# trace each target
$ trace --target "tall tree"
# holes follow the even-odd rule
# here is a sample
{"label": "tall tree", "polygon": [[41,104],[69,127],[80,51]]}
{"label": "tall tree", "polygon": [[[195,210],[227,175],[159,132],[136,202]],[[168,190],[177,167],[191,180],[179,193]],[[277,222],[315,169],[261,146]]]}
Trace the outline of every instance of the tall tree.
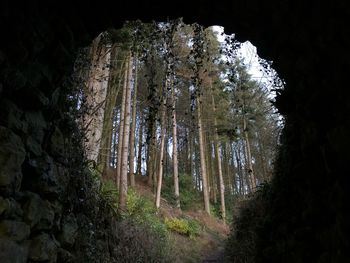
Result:
{"label": "tall tree", "polygon": [[136,111],[137,111],[136,107],[136,103],[138,83],[138,57],[137,52],[134,58],[135,60],[135,67],[134,86],[134,90],[132,106],[132,111],[133,109],[132,115],[132,119],[130,135],[130,159],[129,164],[130,162],[130,183],[131,187],[135,187],[135,176],[134,172],[135,168],[134,162],[135,164],[135,138],[136,118]]}
{"label": "tall tree", "polygon": [[171,84],[171,92],[172,112],[172,123],[173,143],[172,147],[173,149],[173,168],[174,188],[174,193],[176,205],[177,208],[180,208],[179,185],[178,163],[178,150],[177,143],[178,145],[177,132],[177,126],[176,111],[176,107],[175,90],[174,85]]}
{"label": "tall tree", "polygon": [[123,140],[122,145],[121,166],[120,177],[119,198],[119,204],[118,208],[120,212],[126,211],[127,192],[128,186],[127,182],[128,162],[129,141],[130,135],[130,129],[131,107],[131,100],[132,78],[132,57],[130,52],[128,56],[128,72],[127,83],[125,93],[126,93],[125,100],[125,111],[124,109],[125,115],[124,119]]}
{"label": "tall tree", "polygon": [[225,188],[222,171],[221,158],[221,152],[219,143],[219,139],[217,127],[218,126],[217,119],[215,115],[216,113],[216,106],[214,97],[213,92],[213,88],[211,88],[212,92],[212,103],[214,115],[214,128],[215,126],[214,133],[214,142],[215,152],[217,163],[217,169],[219,181],[220,198],[221,212],[222,219],[225,221],[226,219],[225,197]]}
{"label": "tall tree", "polygon": [[87,86],[85,90],[85,96],[86,102],[85,104],[87,111],[84,117],[84,127],[86,131],[86,139],[85,146],[87,157],[90,160],[97,162],[98,156],[99,155],[103,124],[107,90],[110,71],[108,65],[110,64],[111,54],[111,46],[108,40],[108,33],[101,33],[93,42],[90,49],[91,63],[88,80],[87,81]]}
{"label": "tall tree", "polygon": [[161,207],[160,206],[160,202],[162,183],[164,167],[164,158],[165,146],[166,126],[166,113],[167,95],[166,97],[167,89],[167,84],[168,82],[166,78],[165,82],[165,86],[162,93],[163,98],[161,108],[161,125],[160,144],[159,155],[158,170],[157,187],[155,203],[157,208]]}

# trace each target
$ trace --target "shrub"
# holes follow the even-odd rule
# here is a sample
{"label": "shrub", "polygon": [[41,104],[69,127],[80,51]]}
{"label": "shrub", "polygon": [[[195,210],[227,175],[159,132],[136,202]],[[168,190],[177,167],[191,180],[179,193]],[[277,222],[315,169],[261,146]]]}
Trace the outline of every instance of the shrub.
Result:
{"label": "shrub", "polygon": [[176,232],[183,235],[189,236],[190,238],[194,238],[194,237],[199,235],[200,227],[198,223],[194,220],[181,219],[175,218],[165,218],[165,224],[169,230]]}
{"label": "shrub", "polygon": [[[113,247],[112,256],[118,260],[118,262],[170,262],[171,255],[169,233],[164,223],[157,217],[156,212],[157,211],[153,203],[149,200],[141,196],[135,191],[133,189],[129,189],[127,199],[127,211],[121,215],[115,225],[115,246]],[[102,197],[117,215],[119,195],[114,182],[110,180],[101,181],[100,193]]]}
{"label": "shrub", "polygon": [[100,193],[101,195],[107,203],[113,210],[116,214],[118,207],[118,201],[119,195],[115,185],[113,181],[109,180],[108,180],[101,182]]}

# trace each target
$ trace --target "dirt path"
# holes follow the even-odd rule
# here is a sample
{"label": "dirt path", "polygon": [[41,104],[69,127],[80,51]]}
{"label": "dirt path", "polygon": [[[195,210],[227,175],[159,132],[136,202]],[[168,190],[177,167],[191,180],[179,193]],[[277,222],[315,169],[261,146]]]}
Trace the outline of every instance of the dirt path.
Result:
{"label": "dirt path", "polygon": [[212,263],[216,262],[214,263],[224,262],[224,253],[223,249],[220,250],[212,254],[203,260],[202,263]]}

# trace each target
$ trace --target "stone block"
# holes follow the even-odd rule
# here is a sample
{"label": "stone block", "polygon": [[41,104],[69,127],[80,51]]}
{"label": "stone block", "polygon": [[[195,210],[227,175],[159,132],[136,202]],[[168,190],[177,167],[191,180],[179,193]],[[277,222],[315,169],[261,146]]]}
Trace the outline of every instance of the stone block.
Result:
{"label": "stone block", "polygon": [[29,258],[34,261],[44,261],[52,263],[57,261],[57,258],[58,244],[47,234],[45,232],[34,237],[31,241],[29,251]]}
{"label": "stone block", "polygon": [[2,220],[1,222],[0,220],[0,238],[7,238],[16,241],[20,241],[24,240],[29,237],[30,233],[30,229],[28,225],[26,223],[17,221],[6,220]]}
{"label": "stone block", "polygon": [[50,202],[46,200],[42,200],[37,194],[32,193],[28,193],[28,201],[24,204],[23,208],[24,212],[24,218],[26,222],[30,225],[30,227],[36,230],[50,230],[53,226],[55,215],[54,209]]}
{"label": "stone block", "polygon": [[78,225],[75,217],[73,214],[69,214],[69,215],[63,218],[62,223],[62,230],[60,234],[58,235],[58,239],[62,245],[72,246],[74,244],[78,231]]}
{"label": "stone block", "polygon": [[19,244],[16,242],[12,240],[5,238],[0,238],[0,255],[1,263],[26,263],[28,258],[28,251],[29,243],[25,242],[23,243],[25,244]]}
{"label": "stone block", "polygon": [[0,189],[4,195],[12,193],[15,190],[19,190],[22,178],[21,166],[25,158],[25,153],[24,146],[20,137],[15,134],[10,130],[4,127],[0,126],[0,182]]}

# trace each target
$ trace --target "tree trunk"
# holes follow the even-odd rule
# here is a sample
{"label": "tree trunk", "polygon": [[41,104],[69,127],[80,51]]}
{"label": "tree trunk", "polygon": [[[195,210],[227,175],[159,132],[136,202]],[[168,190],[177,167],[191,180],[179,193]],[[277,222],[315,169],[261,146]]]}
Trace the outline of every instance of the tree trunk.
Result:
{"label": "tree trunk", "polygon": [[126,89],[125,110],[123,139],[122,156],[121,160],[122,164],[121,165],[120,181],[119,194],[119,212],[125,212],[127,208],[127,193],[128,185],[127,181],[128,163],[128,156],[129,144],[130,132],[131,104],[132,68],[132,59],[131,54],[129,54],[128,63],[128,73]]}
{"label": "tree trunk", "polygon": [[158,168],[158,173],[157,186],[155,203],[157,210],[160,206],[160,200],[162,183],[164,164],[164,155],[166,128],[166,102],[167,80],[163,92],[163,99],[161,113],[161,131],[160,140],[161,140],[160,144],[160,148]]}
{"label": "tree trunk", "polygon": [[219,180],[220,202],[221,206],[221,213],[223,221],[227,220],[226,219],[225,197],[225,187],[223,179],[222,169],[221,160],[221,153],[219,144],[219,140],[217,126],[218,126],[216,117],[215,115],[216,111],[216,107],[214,97],[212,93],[212,102],[214,114],[214,127],[215,125],[214,134],[214,142],[215,152],[217,163],[218,174]]}
{"label": "tree trunk", "polygon": [[173,169],[174,189],[174,193],[176,205],[177,208],[180,208],[179,187],[178,163],[178,159],[177,140],[177,127],[176,112],[176,108],[175,91],[173,86],[171,83],[171,90],[172,110],[172,119],[173,145]]}
{"label": "tree trunk", "polygon": [[[237,170],[239,177],[239,191],[241,196],[243,196],[245,194],[245,190],[244,183],[242,167],[240,155],[239,152],[241,151],[238,149],[236,149],[235,154],[237,165]],[[238,143],[237,146],[238,147],[239,147]]]}
{"label": "tree trunk", "polygon": [[256,186],[255,176],[254,175],[252,163],[252,159],[250,146],[248,132],[245,117],[243,117],[243,126],[245,141],[245,145],[247,161],[248,173],[249,179],[251,183],[252,188],[254,189]]}
{"label": "tree trunk", "polygon": [[110,71],[106,64],[110,64],[111,52],[111,47],[101,43],[103,36],[101,33],[93,42],[91,49],[92,63],[87,84],[87,90],[85,90],[87,111],[84,117],[84,127],[86,131],[86,136],[87,140],[85,143],[86,154],[88,159],[97,162],[100,151],[100,147],[103,128],[105,105],[109,79],[109,75]]}
{"label": "tree trunk", "polygon": [[137,89],[138,85],[137,83],[138,71],[137,54],[136,52],[135,61],[135,72],[134,87],[134,91],[132,107],[133,110],[132,115],[132,121],[130,135],[130,159],[129,163],[130,167],[130,183],[131,187],[135,188],[135,176],[134,172],[135,167],[134,163],[135,155],[135,137],[136,117],[136,107]]}
{"label": "tree trunk", "polygon": [[204,139],[202,123],[202,116],[201,103],[200,92],[198,92],[197,101],[198,128],[199,138],[200,158],[200,168],[202,179],[202,188],[203,192],[204,206],[206,213],[210,215],[210,207],[209,200],[208,187],[207,174],[206,165],[205,150]]}
{"label": "tree trunk", "polygon": [[142,169],[141,171],[142,165],[142,157],[143,139],[143,122],[142,117],[143,119],[142,111],[143,110],[139,109],[140,113],[139,127],[138,142],[138,148],[137,165],[137,172],[136,172],[140,177],[142,174]]}
{"label": "tree trunk", "polygon": [[[110,78],[108,88],[108,93],[106,97],[106,105],[104,115],[103,129],[102,134],[101,143],[101,147],[99,155],[99,162],[103,169],[103,175],[105,175],[110,166],[111,160],[111,149],[113,133],[114,110],[116,103],[116,99],[121,89],[121,81],[115,81],[121,79],[123,67],[125,61],[123,60],[119,68],[117,63],[114,63],[110,74]],[[116,47],[112,48],[112,58],[117,58]],[[118,75],[117,69],[119,69],[119,73]]]}
{"label": "tree trunk", "polygon": [[211,177],[211,185],[210,190],[212,193],[212,199],[215,205],[216,203],[217,205],[217,182],[215,174],[215,168],[216,168],[214,163],[214,159],[212,155],[213,150],[213,148],[215,153],[215,148],[210,141],[209,148],[210,152],[210,156],[208,164],[210,167],[211,168],[207,170],[209,170],[211,174],[210,179]]}
{"label": "tree trunk", "polygon": [[117,161],[116,176],[116,184],[118,190],[120,187],[120,180],[122,161],[122,152],[124,136],[124,132],[125,114],[126,98],[129,82],[128,84],[129,64],[129,58],[127,58],[127,60],[125,64],[124,79],[123,87],[122,100],[120,115],[118,141]]}

